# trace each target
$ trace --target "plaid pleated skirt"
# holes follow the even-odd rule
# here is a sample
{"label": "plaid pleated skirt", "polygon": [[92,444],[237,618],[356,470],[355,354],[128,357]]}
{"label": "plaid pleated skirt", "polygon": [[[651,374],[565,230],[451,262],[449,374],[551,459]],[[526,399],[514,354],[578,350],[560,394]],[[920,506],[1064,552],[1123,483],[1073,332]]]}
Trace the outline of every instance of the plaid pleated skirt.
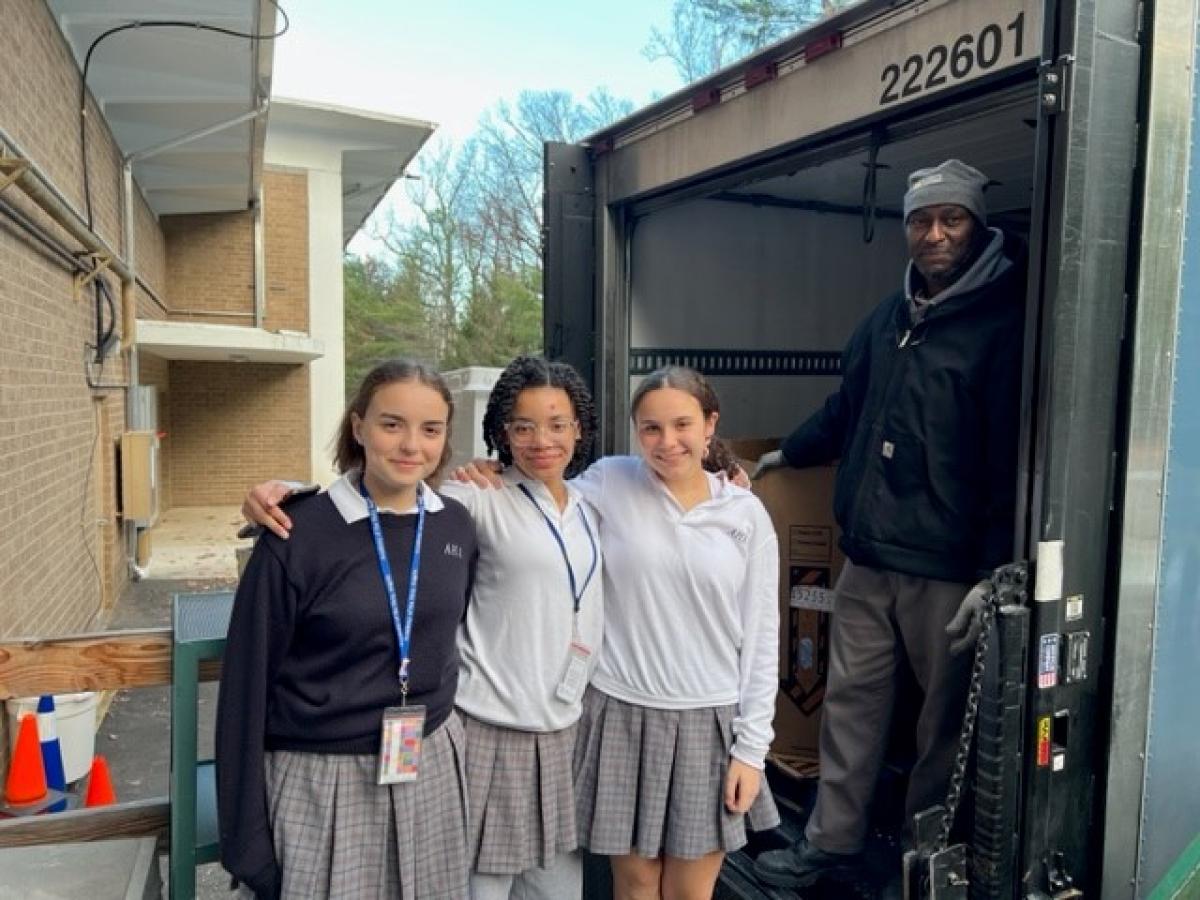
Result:
{"label": "plaid pleated skirt", "polygon": [[775,827],[781,820],[764,777],[758,797],[747,815],[729,813],[724,804],[724,786],[732,743],[733,706],[673,710],[644,707],[617,700],[593,688],[587,688],[577,737],[574,766],[579,845],[597,854],[695,859],[716,851],[733,852],[746,844],[746,823],[755,831]]}
{"label": "plaid pleated skirt", "polygon": [[547,868],[558,854],[573,852],[577,845],[575,799],[572,782],[572,766],[576,729],[574,725],[556,732],[529,732],[494,726],[461,713],[465,729],[469,819],[469,844],[474,872],[511,876],[533,868]]}
{"label": "plaid pleated skirt", "polygon": [[266,754],[268,806],[276,855],[283,872],[282,897],[287,898],[370,898],[374,900],[461,900],[469,896],[464,734],[460,720],[453,714],[423,742],[419,777],[415,782],[383,786],[377,784],[377,755],[343,755],[278,751]]}

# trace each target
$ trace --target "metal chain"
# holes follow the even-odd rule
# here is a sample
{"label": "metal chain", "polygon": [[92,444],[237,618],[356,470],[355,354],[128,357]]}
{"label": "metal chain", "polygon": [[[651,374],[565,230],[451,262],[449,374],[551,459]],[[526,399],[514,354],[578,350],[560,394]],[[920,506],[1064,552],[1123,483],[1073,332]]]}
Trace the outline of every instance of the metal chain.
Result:
{"label": "metal chain", "polygon": [[982,627],[976,645],[965,710],[949,785],[944,805],[944,811],[935,851],[947,849],[955,816],[960,803],[967,773],[970,749],[981,700],[986,659],[993,625],[1004,594],[1024,583],[1025,574],[1023,565],[1008,565],[996,569],[990,581],[991,589],[982,613]]}

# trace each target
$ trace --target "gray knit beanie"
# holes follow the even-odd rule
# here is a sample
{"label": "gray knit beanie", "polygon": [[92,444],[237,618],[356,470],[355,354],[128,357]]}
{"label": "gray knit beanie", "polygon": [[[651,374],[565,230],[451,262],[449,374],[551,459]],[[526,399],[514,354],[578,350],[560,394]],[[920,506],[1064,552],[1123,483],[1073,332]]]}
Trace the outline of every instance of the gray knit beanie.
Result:
{"label": "gray knit beanie", "polygon": [[982,224],[986,225],[987,219],[986,205],[983,192],[988,183],[988,178],[974,168],[956,159],[949,159],[934,167],[915,170],[909,175],[908,188],[903,201],[903,216],[906,223],[912,211],[928,206],[944,204],[956,204],[965,208]]}

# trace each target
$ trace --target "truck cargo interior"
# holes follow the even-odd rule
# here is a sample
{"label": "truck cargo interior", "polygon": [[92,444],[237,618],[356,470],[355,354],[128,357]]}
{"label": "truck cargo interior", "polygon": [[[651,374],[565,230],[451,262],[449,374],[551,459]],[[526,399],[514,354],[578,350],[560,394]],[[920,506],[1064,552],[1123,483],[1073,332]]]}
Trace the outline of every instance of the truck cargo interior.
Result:
{"label": "truck cargo interior", "polygon": [[725,178],[711,190],[660,206],[635,220],[630,249],[630,389],[640,376],[667,362],[683,362],[720,372],[713,380],[723,405],[720,433],[733,438],[779,437],[792,429],[838,385],[837,357],[856,325],[877,303],[900,286],[907,257],[900,209],[908,172],[955,156],[988,174],[989,223],[1028,237],[1034,174],[1035,100],[1032,92],[1020,91],[895,138],[878,134],[873,186],[870,179],[871,135],[862,135],[835,149],[770,164],[770,172],[747,172],[732,184]]}

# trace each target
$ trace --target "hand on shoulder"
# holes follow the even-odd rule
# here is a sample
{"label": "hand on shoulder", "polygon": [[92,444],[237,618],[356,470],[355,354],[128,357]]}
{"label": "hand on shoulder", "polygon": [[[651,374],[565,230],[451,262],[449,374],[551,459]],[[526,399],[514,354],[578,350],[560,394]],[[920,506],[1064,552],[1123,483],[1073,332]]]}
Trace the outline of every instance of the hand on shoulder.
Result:
{"label": "hand on shoulder", "polygon": [[457,482],[467,484],[472,484],[482,489],[500,488],[503,484],[500,474],[503,469],[499,461],[477,458],[463,466],[455,468],[451,473],[450,477]]}
{"label": "hand on shoulder", "polygon": [[[292,521],[281,507],[288,500],[313,494],[320,490],[320,484],[277,480],[270,480],[256,485],[251,488],[243,502],[241,509],[242,515],[251,525],[266,528],[283,540],[287,540],[292,527]],[[241,536],[248,530],[244,528],[238,533]]]}

